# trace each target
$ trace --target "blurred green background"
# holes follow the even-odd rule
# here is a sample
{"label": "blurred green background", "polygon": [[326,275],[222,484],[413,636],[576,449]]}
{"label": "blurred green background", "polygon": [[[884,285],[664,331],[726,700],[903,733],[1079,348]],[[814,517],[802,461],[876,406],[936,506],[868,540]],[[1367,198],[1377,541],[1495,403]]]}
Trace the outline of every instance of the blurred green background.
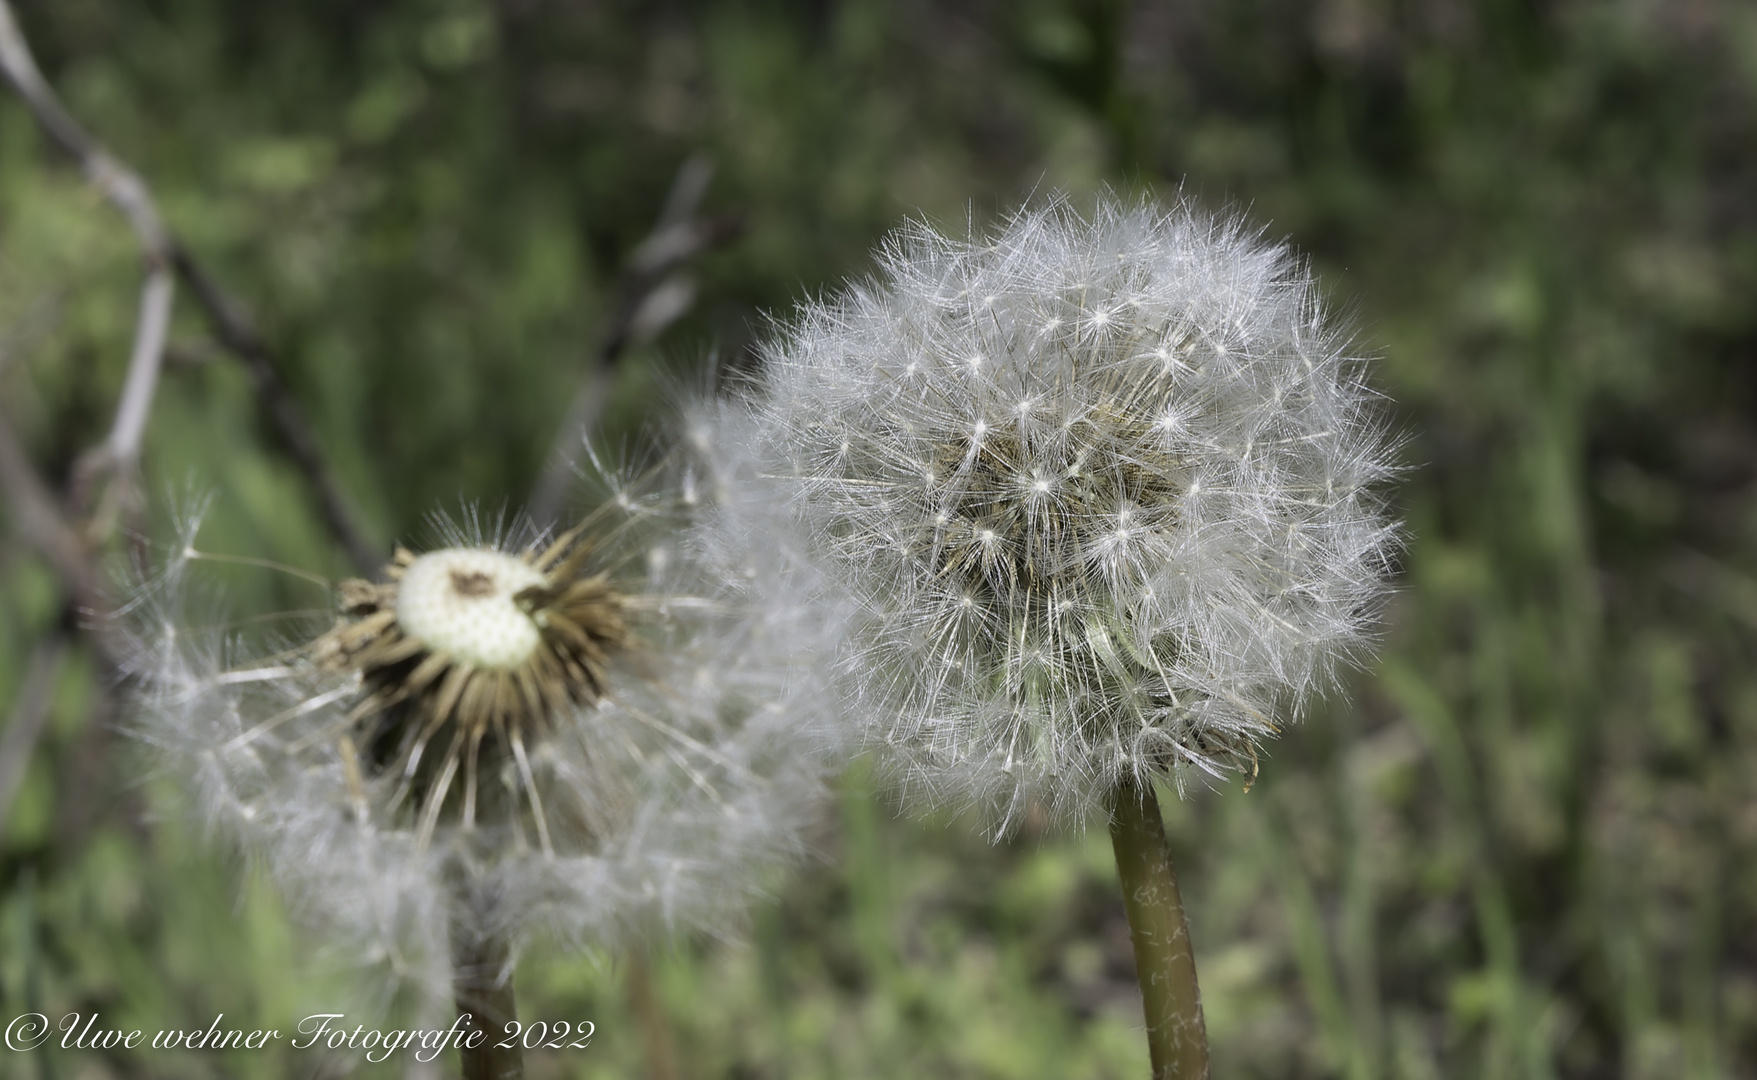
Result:
{"label": "blurred green background", "polygon": [[[1260,782],[1167,799],[1219,1077],[1751,1078],[1757,1074],[1757,7],[1734,0],[1026,0],[666,3],[491,0],[21,0],[18,18],[70,110],[150,183],[173,230],[256,321],[373,543],[416,537],[435,508],[522,506],[629,293],[630,268],[687,160],[713,163],[701,211],[717,241],[674,276],[608,378],[603,439],[623,446],[670,382],[745,362],[769,315],[869,268],[870,246],[909,214],[961,229],[1047,191],[1144,190],[1236,207],[1310,255],[1333,302],[1355,318],[1411,469],[1396,498],[1410,538],[1378,663],[1271,747]],[[1105,832],[1034,833],[991,847],[965,821],[900,822],[855,766],[817,843],[823,859],[776,886],[742,943],[672,941],[650,960],[680,1077],[1142,1077],[1147,1067],[1133,967]],[[120,730],[124,691],[77,630],[0,834],[0,1015],[97,1011],[117,1027],[280,1026],[351,999],[347,966],[290,927],[271,890],[179,817]],[[142,267],[129,230],[8,94],[0,96],[0,409],[51,486],[71,492],[76,459],[108,430],[128,354]],[[145,451],[147,558],[196,491],[215,495],[201,544],[339,576],[352,572],[303,475],[282,450],[246,375],[182,291]],[[518,972],[525,1017],[596,1021],[590,1049],[532,1056],[533,1077],[643,1076],[652,1068],[621,960],[531,957]],[[291,1052],[0,1052],[0,1075],[43,1078],[400,1076],[406,1066]],[[70,625],[66,591],[0,504],[0,713],[17,725],[34,650]],[[261,613],[323,604],[306,584],[254,571],[224,576],[234,610]]]}

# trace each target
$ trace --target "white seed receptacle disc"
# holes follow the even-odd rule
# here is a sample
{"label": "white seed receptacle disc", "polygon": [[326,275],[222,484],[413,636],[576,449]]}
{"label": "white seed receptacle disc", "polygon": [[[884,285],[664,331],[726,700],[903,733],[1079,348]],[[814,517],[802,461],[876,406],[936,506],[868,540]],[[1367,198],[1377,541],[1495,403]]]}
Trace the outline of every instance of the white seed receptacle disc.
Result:
{"label": "white seed receptacle disc", "polygon": [[541,643],[540,628],[513,597],[523,589],[544,583],[543,575],[521,559],[495,551],[476,549],[444,549],[418,557],[405,569],[398,592],[396,618],[403,632],[435,650],[482,668],[509,669],[524,663]]}

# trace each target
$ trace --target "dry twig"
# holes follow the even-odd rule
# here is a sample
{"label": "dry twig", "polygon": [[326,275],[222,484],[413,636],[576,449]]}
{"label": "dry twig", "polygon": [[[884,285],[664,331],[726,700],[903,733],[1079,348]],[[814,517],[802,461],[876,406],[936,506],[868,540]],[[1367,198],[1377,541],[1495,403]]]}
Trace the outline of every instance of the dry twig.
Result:
{"label": "dry twig", "polygon": [[148,267],[128,373],[109,436],[80,463],[78,488],[98,472],[113,471],[126,482],[99,505],[90,531],[94,537],[106,536],[117,512],[138,504],[138,456],[163,359],[176,278],[184,279],[219,341],[243,362],[280,441],[315,489],[327,524],[362,573],[372,574],[383,560],[349,508],[318,447],[309,422],[281,378],[273,356],[240,307],[225,294],[164,225],[145,183],[84,130],[62,105],[41,74],[6,0],[0,0],[0,68],[53,140],[80,163],[87,176],[129,220]]}
{"label": "dry twig", "polygon": [[105,581],[79,533],[66,520],[54,495],[33,467],[23,446],[4,414],[0,412],[0,490],[4,490],[14,510],[17,526],[27,541],[41,552],[82,606],[101,611],[107,608]]}
{"label": "dry twig", "polygon": [[688,311],[694,300],[694,283],[681,269],[701,252],[731,240],[739,230],[739,223],[731,219],[701,219],[696,215],[713,174],[713,163],[704,153],[697,153],[682,163],[654,228],[631,254],[623,270],[609,322],[605,325],[589,370],[585,374],[556,437],[530,503],[531,518],[543,525],[555,520],[573,471],[574,456],[595,428],[612,383],[615,366],[631,345],[648,342]]}
{"label": "dry twig", "polygon": [[138,459],[160,371],[174,295],[172,242],[145,183],[79,125],[61,104],[39,70],[6,0],[0,0],[0,68],[50,137],[79,162],[88,179],[126,217],[141,249],[146,270],[127,374],[112,426],[104,442],[86,454],[77,473],[86,480],[108,472],[114,478],[92,520],[94,536],[107,534],[118,513],[139,507]]}

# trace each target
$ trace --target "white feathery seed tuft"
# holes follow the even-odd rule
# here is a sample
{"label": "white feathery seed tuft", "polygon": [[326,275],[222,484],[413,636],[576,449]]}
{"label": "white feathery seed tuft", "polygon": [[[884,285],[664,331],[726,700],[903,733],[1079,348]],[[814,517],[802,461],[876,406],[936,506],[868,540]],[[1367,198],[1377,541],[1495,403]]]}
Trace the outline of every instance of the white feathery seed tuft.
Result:
{"label": "white feathery seed tuft", "polygon": [[954,240],[921,223],[896,233],[881,250],[879,278],[802,307],[768,347],[747,392],[745,429],[766,474],[779,481],[825,572],[864,614],[838,660],[850,699],[910,802],[986,806],[996,833],[1009,831],[1034,798],[1064,816],[1084,815],[1121,781],[1257,770],[1256,746],[1361,646],[1383,595],[1395,533],[1378,490],[1395,469],[1362,362],[1324,318],[1309,271],[1283,246],[1182,203],[1169,208],[1104,199],[1088,219],[1061,203],[1019,213],[993,234]]}
{"label": "white feathery seed tuft", "polygon": [[[797,857],[822,804],[824,779],[847,758],[825,672],[842,617],[791,543],[785,515],[756,505],[730,474],[755,474],[736,448],[713,441],[712,425],[686,418],[688,441],[657,467],[629,480],[603,477],[610,490],[585,524],[561,534],[485,535],[472,517],[461,527],[442,523],[439,550],[423,556],[400,550],[379,582],[342,582],[334,621],[315,635],[271,642],[201,627],[195,513],[172,560],[142,588],[126,619],[135,640],[136,728],[204,821],[268,867],[298,914],[321,929],[344,956],[383,965],[440,998],[449,996],[452,935],[614,950],[653,932],[734,930],[775,867]],[[739,503],[736,527],[719,523],[727,505]]]}

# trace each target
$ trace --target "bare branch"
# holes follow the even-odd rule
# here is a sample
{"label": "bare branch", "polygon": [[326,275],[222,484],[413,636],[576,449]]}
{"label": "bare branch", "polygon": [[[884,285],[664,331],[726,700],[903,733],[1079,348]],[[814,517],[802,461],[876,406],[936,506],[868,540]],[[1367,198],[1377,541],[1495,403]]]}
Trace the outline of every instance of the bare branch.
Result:
{"label": "bare branch", "polygon": [[26,768],[49,718],[56,683],[68,650],[66,635],[56,632],[35,647],[28,661],[25,678],[12,707],[9,722],[0,737],[0,836],[4,835],[13,800],[23,779]]}
{"label": "bare branch", "polygon": [[133,486],[142,440],[160,370],[174,293],[171,269],[171,241],[146,184],[78,124],[62,105],[39,71],[7,0],[0,0],[0,68],[51,138],[79,162],[89,180],[116,206],[132,227],[146,263],[146,274],[126,381],[110,433],[87,469],[109,468],[126,484]]}
{"label": "bare branch", "polygon": [[65,519],[53,494],[36,472],[8,419],[0,413],[0,490],[4,490],[14,510],[17,526],[27,541],[39,550],[81,603],[101,610],[106,607],[104,580],[79,534]]}
{"label": "bare branch", "polygon": [[168,267],[154,264],[144,283],[129,366],[111,430],[104,443],[83,455],[75,470],[74,503],[83,504],[83,494],[98,475],[108,472],[113,478],[90,517],[86,532],[96,540],[109,536],[119,516],[135,517],[142,508],[139,458],[157,382],[161,371],[173,300],[174,279]]}
{"label": "bare branch", "polygon": [[[78,471],[84,475],[111,468],[131,484],[137,471],[139,451],[163,359],[176,275],[189,285],[219,341],[244,363],[281,442],[315,489],[327,524],[362,573],[373,574],[382,561],[347,504],[320,451],[309,422],[281,378],[272,355],[237,304],[228,299],[163,224],[146,184],[87,133],[68,112],[42,76],[6,0],[0,0],[0,67],[52,139],[79,161],[87,176],[130,221],[146,259],[147,273],[128,373],[111,432]],[[117,507],[110,494],[94,516],[105,530]]]}
{"label": "bare branch", "polygon": [[157,376],[160,370],[170,319],[175,282],[167,269],[154,268],[143,285],[135,340],[127,376],[108,443],[110,454],[119,461],[133,461],[137,458],[144,435]]}
{"label": "bare branch", "polygon": [[694,300],[694,284],[682,268],[703,251],[727,242],[739,233],[739,223],[730,219],[702,220],[696,215],[713,174],[713,164],[705,153],[696,153],[681,165],[655,226],[627,258],[616,292],[616,299],[594,355],[558,432],[528,508],[532,519],[543,525],[555,520],[573,472],[574,455],[596,427],[619,360],[631,345],[648,342],[688,311]]}
{"label": "bare branch", "polygon": [[91,181],[121,210],[132,226],[143,249],[155,260],[168,263],[170,240],[147,188],[139,177],[112,156],[72,118],[43,78],[6,0],[0,0],[0,68],[51,137],[81,164]]}

